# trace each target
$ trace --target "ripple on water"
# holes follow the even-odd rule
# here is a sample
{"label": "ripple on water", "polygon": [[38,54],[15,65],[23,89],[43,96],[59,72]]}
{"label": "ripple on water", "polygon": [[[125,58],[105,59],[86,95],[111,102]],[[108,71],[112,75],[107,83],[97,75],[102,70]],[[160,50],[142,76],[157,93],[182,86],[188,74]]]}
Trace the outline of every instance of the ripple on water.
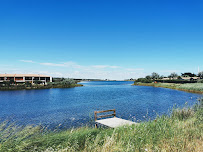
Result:
{"label": "ripple on water", "polygon": [[60,125],[60,126],[68,128],[74,126],[79,126],[91,122],[94,110],[116,109],[117,116],[127,119],[145,120],[147,116],[153,119],[158,114],[160,115],[168,112],[175,104],[179,106],[184,106],[186,101],[189,105],[193,105],[198,97],[203,95],[184,92],[170,89],[141,86],[130,86],[134,82],[118,81],[98,81],[96,82],[81,82],[85,87],[68,88],[62,89],[58,88],[54,89],[34,90],[5,91],[0,91],[0,120],[11,119],[21,124],[42,124],[50,126]]}

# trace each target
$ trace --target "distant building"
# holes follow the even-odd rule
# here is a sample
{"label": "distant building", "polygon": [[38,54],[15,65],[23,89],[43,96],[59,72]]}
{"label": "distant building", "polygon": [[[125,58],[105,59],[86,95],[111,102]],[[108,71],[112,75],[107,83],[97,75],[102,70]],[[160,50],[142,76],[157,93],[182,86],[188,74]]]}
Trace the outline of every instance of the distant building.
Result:
{"label": "distant building", "polygon": [[170,80],[170,78],[166,77],[165,77],[161,80]]}
{"label": "distant building", "polygon": [[180,76],[182,77],[178,77],[170,78],[165,77],[161,80],[189,80],[187,81],[191,80],[190,81],[201,79],[198,77],[188,77],[190,76],[186,77]]}
{"label": "distant building", "polygon": [[180,77],[184,80],[197,80],[201,78],[198,77]]}
{"label": "distant building", "polygon": [[3,81],[8,81],[12,80],[16,83],[22,83],[29,82],[33,84],[35,80],[36,81],[41,81],[41,82],[46,84],[48,82],[52,82],[52,77],[44,75],[36,74],[0,74],[0,83],[5,82]]}

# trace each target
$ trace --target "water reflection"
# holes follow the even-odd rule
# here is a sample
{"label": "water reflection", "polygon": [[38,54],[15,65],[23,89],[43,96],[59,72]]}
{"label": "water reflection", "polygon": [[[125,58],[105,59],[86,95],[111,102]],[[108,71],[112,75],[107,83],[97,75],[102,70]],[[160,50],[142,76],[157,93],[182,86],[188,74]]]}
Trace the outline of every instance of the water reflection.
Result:
{"label": "water reflection", "polygon": [[197,98],[201,96],[200,94],[194,94],[170,89],[139,86],[131,86],[132,82],[116,81],[107,81],[103,82],[99,81],[97,82],[80,82],[85,85],[82,87],[59,89],[30,90],[8,91],[0,91],[0,116],[1,120],[11,118],[17,121],[21,124],[41,124],[53,126],[60,124],[64,127],[80,126],[81,124],[85,124],[90,121],[94,111],[97,110],[111,109],[115,108],[119,117],[126,119],[136,118],[136,120],[144,120],[148,111],[148,116],[152,119],[156,116],[156,112],[160,115],[168,112],[168,110],[175,104],[182,107],[187,101],[189,106],[195,103]]}

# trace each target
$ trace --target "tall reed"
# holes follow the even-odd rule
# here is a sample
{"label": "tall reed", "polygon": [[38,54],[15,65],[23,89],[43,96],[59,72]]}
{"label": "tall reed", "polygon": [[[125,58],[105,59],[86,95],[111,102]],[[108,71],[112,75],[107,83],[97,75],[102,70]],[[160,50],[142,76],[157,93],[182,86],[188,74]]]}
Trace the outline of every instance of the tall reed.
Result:
{"label": "tall reed", "polygon": [[39,126],[32,126],[18,127],[13,124],[6,122],[1,123],[0,128],[0,152],[10,151],[14,152],[25,151],[69,151],[116,151],[182,151],[201,151],[203,148],[203,122],[202,118],[203,114],[203,99],[200,99],[197,105],[192,108],[174,109],[170,116],[166,115],[158,116],[155,120],[151,120],[147,122],[143,122],[138,125],[120,127],[115,129],[107,128],[106,129],[102,128],[94,129],[96,128],[85,127],[55,132],[47,130]]}

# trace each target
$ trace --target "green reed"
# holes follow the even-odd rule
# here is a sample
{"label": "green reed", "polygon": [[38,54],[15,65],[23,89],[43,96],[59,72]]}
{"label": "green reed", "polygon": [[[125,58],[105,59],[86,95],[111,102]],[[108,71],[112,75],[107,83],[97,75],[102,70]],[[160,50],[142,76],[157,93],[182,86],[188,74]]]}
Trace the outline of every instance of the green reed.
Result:
{"label": "green reed", "polygon": [[7,123],[9,122],[4,122],[0,124],[0,151],[4,152],[7,151],[17,152],[22,151],[66,151],[132,151],[200,151],[203,149],[202,145],[203,137],[203,124],[202,120],[203,110],[203,99],[200,99],[199,103],[192,108],[174,109],[170,116],[166,115],[158,116],[155,120],[151,120],[147,122],[143,122],[138,125],[129,126],[125,126],[114,129],[108,128],[99,128],[97,129],[89,127],[83,127],[74,129],[70,129],[63,131],[53,132],[55,131],[50,131],[39,126],[31,126],[19,127],[12,124]]}

